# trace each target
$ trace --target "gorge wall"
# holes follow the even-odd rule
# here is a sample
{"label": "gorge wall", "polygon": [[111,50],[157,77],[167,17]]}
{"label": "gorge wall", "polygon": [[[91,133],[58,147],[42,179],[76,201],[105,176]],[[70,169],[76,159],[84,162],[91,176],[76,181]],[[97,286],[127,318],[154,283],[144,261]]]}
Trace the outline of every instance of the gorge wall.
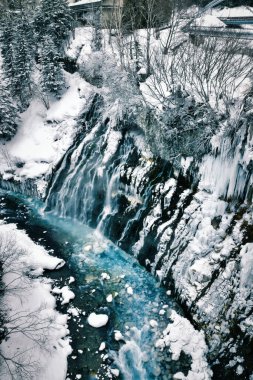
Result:
{"label": "gorge wall", "polygon": [[227,137],[216,135],[216,147],[199,162],[187,159],[182,160],[182,170],[175,170],[171,164],[152,154],[147,146],[142,130],[135,124],[124,116],[124,121],[116,114],[112,117],[104,117],[101,97],[95,96],[92,111],[86,113],[80,132],[56,169],[49,186],[46,198],[46,210],[54,212],[61,216],[77,219],[96,229],[114,242],[124,250],[133,255],[169,289],[176,295],[194,324],[205,331],[207,341],[210,348],[209,359],[214,371],[214,379],[249,379],[252,372],[253,302],[252,284],[253,273],[252,167],[252,129],[249,116],[235,135]]}

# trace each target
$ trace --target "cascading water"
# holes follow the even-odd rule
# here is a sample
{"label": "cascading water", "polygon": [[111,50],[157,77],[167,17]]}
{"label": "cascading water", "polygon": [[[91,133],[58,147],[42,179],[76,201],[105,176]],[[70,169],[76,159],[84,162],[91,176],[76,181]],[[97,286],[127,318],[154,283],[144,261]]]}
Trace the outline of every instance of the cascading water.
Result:
{"label": "cascading water", "polygon": [[95,126],[82,140],[75,143],[66,155],[54,178],[46,200],[46,211],[51,210],[61,216],[78,220],[98,229],[101,233],[105,232],[108,220],[118,213],[119,197],[125,192],[127,187],[120,180],[128,161],[132,158],[135,148],[132,138],[129,136],[124,136],[124,143],[122,143],[123,137],[121,133],[118,137],[117,146],[110,147],[106,138],[106,129],[108,126],[101,123]]}
{"label": "cascading water", "polygon": [[[153,191],[159,182],[171,174],[171,165],[153,161],[151,153],[146,150],[143,138],[140,132],[126,131],[119,132],[117,128],[112,128],[110,121],[106,123],[97,121],[82,139],[78,139],[66,154],[60,167],[54,177],[46,199],[46,210],[65,218],[69,218],[80,221],[96,229],[98,239],[105,235],[120,245],[126,246],[131,234],[135,243],[140,229],[140,222],[146,214],[153,195]],[[149,321],[157,318],[161,304],[158,298],[153,298],[152,291],[142,282],[138,268],[134,269],[136,279],[135,284],[135,290],[138,282],[138,297],[130,299],[132,303],[130,307],[136,314],[133,323],[128,303],[118,306],[119,318],[126,323],[122,327],[124,338],[117,350],[110,353],[114,363],[120,370],[121,375],[123,380],[153,380],[163,378],[170,379],[170,365],[169,353],[167,353],[168,363],[155,347],[155,343],[162,331],[166,326],[165,320],[161,319],[158,330],[150,328]],[[114,249],[110,255],[113,265],[113,273],[124,274],[127,267],[121,260],[121,252]],[[98,268],[102,261],[104,270],[108,269],[108,258],[94,256],[89,258],[89,266],[93,261],[94,267]],[[83,266],[84,256],[79,254],[76,258],[79,269]],[[168,316],[165,302],[165,308],[161,312],[159,317]],[[139,312],[142,307],[145,311],[145,315]],[[148,298],[148,305],[144,305]],[[127,322],[129,317],[129,326]]]}
{"label": "cascading water", "polygon": [[[180,315],[181,311],[172,298],[167,295],[164,289],[159,288],[153,276],[148,273],[139,265],[137,261],[115,246],[95,231],[80,223],[43,213],[40,204],[34,203],[31,199],[19,198],[15,195],[2,193],[1,202],[1,218],[8,218],[9,223],[16,222],[20,228],[25,229],[30,236],[51,250],[52,246],[59,252],[60,244],[63,257],[68,263],[68,275],[75,276],[74,291],[76,296],[68,311],[79,310],[80,316],[74,315],[74,319],[70,323],[70,330],[74,333],[73,340],[73,347],[74,351],[69,359],[69,378],[75,378],[76,373],[82,373],[85,379],[93,379],[94,370],[98,379],[110,380],[116,369],[120,369],[120,379],[127,380],[156,380],[161,379],[172,380],[175,373],[180,371],[186,373],[190,369],[191,361],[189,355],[181,356],[178,360],[173,360],[169,351],[162,352],[155,344],[170,321],[169,317],[172,310],[176,310]],[[87,323],[87,315],[93,311],[105,313],[109,316],[109,324],[101,331],[93,330]],[[107,355],[98,351],[102,339],[106,343]]]}
{"label": "cascading water", "polygon": [[[240,202],[251,198],[251,173],[248,169],[251,135],[247,135],[249,129],[238,131],[237,139],[240,143],[234,153],[224,149],[219,153],[205,156],[197,168],[184,164],[184,173],[175,171],[171,164],[153,156],[145,144],[142,133],[136,128],[121,128],[120,123],[110,120],[96,119],[96,123],[92,124],[83,139],[78,139],[66,155],[53,179],[46,201],[46,210],[59,215],[79,220],[89,225],[114,242],[121,248],[134,256],[167,286],[172,288],[200,327],[205,326],[210,346],[210,360],[217,369],[217,378],[223,378],[223,367],[229,368],[225,378],[230,379],[234,369],[230,370],[230,363],[236,363],[236,352],[246,345],[240,334],[242,320],[248,320],[248,314],[241,309],[239,299],[243,297],[240,280],[243,254],[251,249],[252,237],[252,217],[246,205],[240,207]],[[129,360],[139,341],[133,334],[121,349],[119,367],[127,373]],[[249,362],[250,342],[242,360]],[[228,328],[235,324],[239,328],[230,333]],[[249,299],[245,303],[245,311],[251,308]],[[230,341],[234,351],[225,351]],[[237,309],[241,310],[235,323],[234,316]],[[224,177],[221,181],[219,168],[225,172]],[[221,351],[222,362],[217,362]],[[142,331],[144,323],[137,328]],[[249,365],[247,374],[252,371]],[[217,328],[220,332],[217,339]]]}

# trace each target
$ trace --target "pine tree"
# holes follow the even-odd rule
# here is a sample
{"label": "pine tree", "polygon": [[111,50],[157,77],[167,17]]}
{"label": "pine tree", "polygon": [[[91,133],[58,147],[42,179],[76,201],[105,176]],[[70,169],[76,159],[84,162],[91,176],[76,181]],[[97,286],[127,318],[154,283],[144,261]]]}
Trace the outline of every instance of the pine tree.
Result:
{"label": "pine tree", "polygon": [[31,95],[31,79],[33,60],[34,54],[31,46],[29,42],[29,31],[21,21],[16,27],[15,46],[14,64],[15,70],[15,76],[12,81],[14,88],[15,94],[20,100],[22,106],[28,106]]}
{"label": "pine tree", "polygon": [[62,71],[62,66],[60,62],[60,56],[58,51],[51,36],[44,36],[41,43],[40,56],[39,60],[41,67],[41,86],[43,94],[55,93],[53,94],[58,94],[64,85],[64,79]]}
{"label": "pine tree", "polygon": [[39,61],[41,68],[41,85],[43,94],[46,95],[50,93],[58,94],[64,85],[64,80],[61,62],[64,56],[64,48],[72,26],[72,20],[68,4],[66,0],[42,0],[36,18],[36,29],[39,48]]}
{"label": "pine tree", "polygon": [[32,26],[22,8],[19,13],[14,13],[7,10],[5,21],[3,25],[1,39],[1,50],[3,61],[3,69],[5,77],[9,80],[11,94],[19,100],[22,108],[27,107],[28,106],[31,94],[31,78],[33,62],[35,53]]}
{"label": "pine tree", "polygon": [[42,0],[41,5],[38,11],[37,16],[35,21],[38,41],[41,41],[45,35],[50,36],[60,53],[62,53],[64,45],[66,41],[69,36],[70,31],[72,27],[72,19],[68,5],[67,0]]}
{"label": "pine tree", "polygon": [[[15,72],[14,61],[15,51],[13,42],[14,36],[14,21],[10,17],[6,17],[5,21],[2,26],[1,41],[1,53],[3,62],[2,63],[3,70],[6,78],[10,79],[10,80],[15,77]],[[8,16],[8,14],[5,15]]]}
{"label": "pine tree", "polygon": [[0,88],[0,139],[4,139],[8,140],[12,138],[15,134],[17,130],[19,120],[18,113],[16,106],[13,104],[13,100],[11,96],[11,95],[6,88],[2,85]]}

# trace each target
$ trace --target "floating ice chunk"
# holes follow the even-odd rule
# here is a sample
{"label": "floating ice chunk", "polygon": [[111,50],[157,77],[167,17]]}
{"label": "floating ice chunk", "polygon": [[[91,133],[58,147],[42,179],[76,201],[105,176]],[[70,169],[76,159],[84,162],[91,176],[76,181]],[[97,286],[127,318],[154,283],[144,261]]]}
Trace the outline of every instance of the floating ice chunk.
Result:
{"label": "floating ice chunk", "polygon": [[111,293],[110,295],[108,295],[106,299],[108,303],[111,303],[113,301],[113,297]]}
{"label": "floating ice chunk", "polygon": [[118,377],[120,373],[121,372],[117,369],[111,369],[111,372],[114,376]]}
{"label": "floating ice chunk", "polygon": [[95,328],[99,328],[106,325],[107,324],[109,319],[107,315],[103,314],[101,314],[91,313],[88,318],[88,320],[87,320],[89,325]]}
{"label": "floating ice chunk", "polygon": [[69,284],[73,283],[74,281],[75,283],[75,279],[72,275],[69,279]]}
{"label": "floating ice chunk", "polygon": [[176,373],[173,377],[174,380],[185,380],[185,375],[181,372],[177,372],[179,373]]}
{"label": "floating ice chunk", "polygon": [[76,380],[77,378],[78,380],[82,378],[81,374],[77,374],[76,376]]}
{"label": "floating ice chunk", "polygon": [[75,298],[75,294],[70,290],[68,286],[64,286],[61,290],[62,297],[63,299],[61,303],[63,305],[69,303],[70,300]]}
{"label": "floating ice chunk", "polygon": [[106,347],[106,346],[105,342],[102,342],[99,348],[99,351],[104,351]]}
{"label": "floating ice chunk", "polygon": [[149,320],[151,321],[149,323],[152,328],[154,328],[158,326],[158,325],[157,321],[153,320]]}
{"label": "floating ice chunk", "polygon": [[68,313],[73,315],[74,317],[78,317],[79,316],[79,312],[77,308],[69,308],[67,311]]}
{"label": "floating ice chunk", "polygon": [[84,246],[83,250],[87,252],[92,250],[92,245],[88,245]]}
{"label": "floating ice chunk", "polygon": [[127,292],[129,295],[133,295],[133,291],[132,287],[128,286],[130,287],[127,287]]}
{"label": "floating ice chunk", "polygon": [[236,370],[236,372],[238,375],[242,375],[243,371],[244,373],[244,368],[240,365],[239,365]]}
{"label": "floating ice chunk", "polygon": [[114,337],[116,341],[124,340],[124,338],[121,332],[117,330],[115,330],[115,332]]}
{"label": "floating ice chunk", "polygon": [[164,315],[165,314],[165,310],[163,309],[159,311],[159,315]]}
{"label": "floating ice chunk", "polygon": [[101,275],[101,279],[104,280],[110,280],[110,275],[109,275],[106,273],[102,273]]}
{"label": "floating ice chunk", "polygon": [[57,287],[55,287],[54,289],[53,287],[52,293],[57,294],[61,294],[61,289]]}

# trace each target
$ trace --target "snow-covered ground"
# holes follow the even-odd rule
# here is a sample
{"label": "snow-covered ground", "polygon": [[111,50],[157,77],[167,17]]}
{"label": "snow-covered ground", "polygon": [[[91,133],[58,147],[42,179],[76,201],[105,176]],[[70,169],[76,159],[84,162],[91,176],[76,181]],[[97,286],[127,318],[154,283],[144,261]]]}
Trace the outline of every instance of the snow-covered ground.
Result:
{"label": "snow-covered ground", "polygon": [[8,331],[6,339],[0,345],[0,378],[5,380],[31,378],[43,380],[64,380],[67,372],[67,356],[72,352],[68,337],[67,315],[62,315],[55,310],[56,303],[55,298],[51,295],[52,287],[52,280],[40,277],[44,269],[51,270],[57,269],[64,265],[64,261],[48,254],[44,248],[32,242],[25,232],[18,230],[14,224],[0,224],[0,253],[3,264],[3,279],[4,293],[1,302],[6,313],[6,321],[4,325]]}
{"label": "snow-covered ground", "polygon": [[188,320],[179,315],[173,310],[171,314],[172,323],[164,330],[163,335],[156,343],[156,347],[162,350],[166,347],[170,347],[170,352],[171,350],[173,360],[178,360],[182,351],[193,359],[191,369],[186,376],[182,373],[177,373],[174,377],[175,380],[209,380],[212,376],[212,372],[209,367],[205,356],[208,351],[203,332],[197,332]]}
{"label": "snow-covered ground", "polygon": [[39,99],[34,99],[27,110],[21,116],[21,124],[15,137],[10,141],[0,147],[0,172],[4,180],[10,180],[23,181],[29,179],[36,179],[38,190],[43,194],[46,184],[45,180],[53,168],[73,142],[77,126],[77,121],[78,117],[94,92],[92,86],[83,80],[78,73],[72,74],[65,73],[66,81],[68,89],[59,100],[54,99],[50,103],[48,110]]}

